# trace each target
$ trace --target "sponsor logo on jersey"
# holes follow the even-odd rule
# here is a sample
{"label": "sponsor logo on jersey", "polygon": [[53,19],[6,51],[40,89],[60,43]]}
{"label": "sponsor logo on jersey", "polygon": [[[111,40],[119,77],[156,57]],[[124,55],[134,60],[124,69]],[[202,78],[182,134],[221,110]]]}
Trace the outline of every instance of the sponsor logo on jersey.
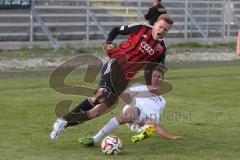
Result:
{"label": "sponsor logo on jersey", "polygon": [[153,55],[154,53],[154,49],[152,49],[150,45],[145,42],[142,42],[140,46],[140,50],[143,52],[146,51],[149,55]]}

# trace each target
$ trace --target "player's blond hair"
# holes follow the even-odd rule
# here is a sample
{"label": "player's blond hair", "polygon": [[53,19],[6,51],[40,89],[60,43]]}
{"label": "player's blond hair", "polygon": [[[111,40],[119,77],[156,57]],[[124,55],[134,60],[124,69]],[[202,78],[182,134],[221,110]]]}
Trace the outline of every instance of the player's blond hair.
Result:
{"label": "player's blond hair", "polygon": [[157,20],[157,21],[162,20],[163,20],[168,23],[168,24],[173,25],[174,21],[168,14],[163,14],[159,16]]}

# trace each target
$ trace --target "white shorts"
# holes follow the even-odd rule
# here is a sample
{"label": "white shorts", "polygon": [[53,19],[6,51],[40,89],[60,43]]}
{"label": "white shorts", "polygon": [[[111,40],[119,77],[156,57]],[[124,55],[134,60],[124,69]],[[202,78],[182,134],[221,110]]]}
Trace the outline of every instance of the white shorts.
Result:
{"label": "white shorts", "polygon": [[[131,131],[136,134],[137,134],[140,127],[143,127],[140,124],[140,122],[147,121],[145,120],[150,120],[155,121],[159,123],[159,117],[158,112],[157,112],[153,110],[151,110],[145,107],[145,108],[138,106],[132,106],[134,107],[138,108],[140,112],[140,114],[138,118],[130,123],[128,123],[126,124]],[[127,108],[132,107],[128,105],[126,105],[123,109],[123,113],[125,113],[126,112]]]}

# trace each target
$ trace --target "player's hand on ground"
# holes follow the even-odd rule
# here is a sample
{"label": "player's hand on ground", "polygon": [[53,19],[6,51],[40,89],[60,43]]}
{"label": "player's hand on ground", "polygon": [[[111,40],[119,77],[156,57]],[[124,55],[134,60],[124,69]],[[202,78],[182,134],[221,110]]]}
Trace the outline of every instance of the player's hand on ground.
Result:
{"label": "player's hand on ground", "polygon": [[149,91],[154,94],[159,95],[160,95],[160,89],[156,87],[148,86]]}
{"label": "player's hand on ground", "polygon": [[186,140],[186,138],[182,136],[174,136],[170,139],[173,140]]}
{"label": "player's hand on ground", "polygon": [[116,48],[116,44],[104,44],[103,46],[103,50],[107,52],[108,52]]}

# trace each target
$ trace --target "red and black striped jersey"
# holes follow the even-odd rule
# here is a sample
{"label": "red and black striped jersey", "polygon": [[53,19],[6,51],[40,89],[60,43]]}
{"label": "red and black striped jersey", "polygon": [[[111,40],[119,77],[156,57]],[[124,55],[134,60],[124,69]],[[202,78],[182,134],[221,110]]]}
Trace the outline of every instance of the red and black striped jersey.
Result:
{"label": "red and black striped jersey", "polygon": [[127,78],[127,79],[131,79],[137,72],[145,66],[145,64],[151,62],[155,62],[160,63],[165,55],[166,47],[163,39],[155,40],[153,38],[152,34],[153,26],[151,26],[147,24],[132,24],[134,25],[123,26],[114,28],[110,33],[106,42],[107,43],[111,43],[115,39],[118,34],[123,35],[130,35],[128,39],[120,44],[118,48],[111,50],[108,54],[111,59],[115,58],[121,66]]}

